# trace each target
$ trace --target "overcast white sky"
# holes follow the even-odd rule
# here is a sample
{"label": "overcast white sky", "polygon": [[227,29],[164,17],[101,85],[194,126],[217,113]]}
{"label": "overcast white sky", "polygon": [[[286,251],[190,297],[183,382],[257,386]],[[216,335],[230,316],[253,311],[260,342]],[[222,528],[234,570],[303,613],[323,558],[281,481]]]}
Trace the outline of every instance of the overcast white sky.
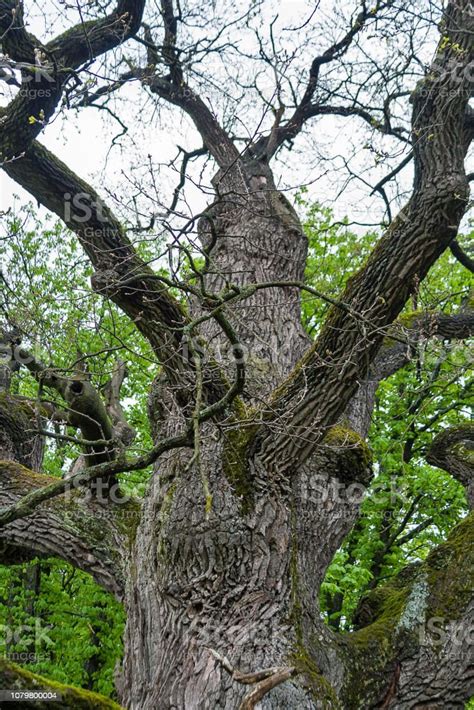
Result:
{"label": "overcast white sky", "polygon": [[[121,94],[128,99],[123,115],[130,128],[130,132],[111,148],[111,140],[120,130],[117,124],[94,108],[83,109],[77,116],[67,111],[51,122],[42,133],[40,140],[82,177],[89,181],[113,206],[114,196],[121,204],[132,192],[129,180],[136,170],[140,170],[150,153],[153,164],[165,163],[176,155],[176,146],[197,147],[202,143],[188,118],[180,118],[177,109],[163,121],[153,111],[149,101],[145,122],[141,121],[144,90],[136,86],[128,86]],[[301,151],[305,143],[305,138],[298,138],[294,153],[283,152],[280,162],[274,165],[277,174],[284,173],[286,186],[295,186],[309,182],[311,196],[324,203],[332,203],[336,195],[336,187],[343,185],[324,169],[319,171],[313,160],[304,161]],[[351,152],[354,139],[360,134],[362,141],[364,128],[353,120],[328,118],[318,123],[318,148],[323,154],[338,156],[335,164],[340,166],[347,155]],[[373,222],[382,217],[382,205],[379,199],[368,197],[368,188],[354,182],[348,191],[336,201],[336,217],[341,217],[347,212],[354,221]],[[27,1],[29,29],[45,42],[52,31],[55,35],[61,28],[61,19],[66,3],[56,0],[48,0],[40,3]],[[281,25],[291,25],[305,17],[314,3],[309,0],[268,0],[269,18],[278,13]],[[6,210],[15,203],[13,195],[19,195],[21,203],[32,198],[0,171],[0,210]],[[349,18],[356,4],[353,0],[324,0],[320,8],[320,13],[331,12],[336,7],[345,7]],[[201,210],[207,198],[190,186],[187,195],[192,209]],[[168,196],[177,180],[176,173],[160,173],[158,178]],[[68,26],[78,19],[78,13],[68,8],[66,22]],[[381,177],[388,171],[386,167],[377,168],[374,164],[372,173]],[[371,161],[372,157],[361,151],[359,161]],[[7,101],[6,94],[1,100],[4,105]],[[326,38],[322,37],[320,41],[324,45]],[[409,169],[406,174],[409,183]]]}

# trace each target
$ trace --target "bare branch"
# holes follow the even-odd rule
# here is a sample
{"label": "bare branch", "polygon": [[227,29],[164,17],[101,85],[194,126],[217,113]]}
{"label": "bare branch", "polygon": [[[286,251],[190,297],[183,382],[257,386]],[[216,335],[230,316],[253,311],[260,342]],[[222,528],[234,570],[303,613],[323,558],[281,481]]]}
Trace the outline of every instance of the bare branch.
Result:
{"label": "bare branch", "polygon": [[445,430],[435,437],[426,456],[428,463],[443,469],[463,484],[465,488],[470,507],[474,508],[474,425],[471,421]]}
{"label": "bare branch", "polygon": [[[295,464],[305,460],[323,435],[325,428],[334,424],[345,409],[357,386],[357,381],[364,379],[383,341],[381,331],[397,317],[417,283],[424,278],[431,266],[451,242],[466,208],[469,192],[464,167],[465,146],[463,142],[466,106],[473,87],[466,69],[473,56],[473,17],[465,7],[452,5],[445,17],[446,30],[453,43],[448,49],[441,45],[434,58],[439,74],[426,80],[432,99],[427,103],[423,93],[424,84],[418,87],[413,99],[413,129],[418,140],[414,148],[415,164],[414,193],[407,208],[395,220],[373,252],[367,264],[349,283],[341,300],[366,316],[373,326],[352,325],[343,311],[334,309],[327,320],[322,334],[265,412],[266,427],[257,438],[255,445],[264,466],[281,471],[295,470]],[[451,66],[454,61],[458,66],[459,74],[439,71],[439,67]],[[279,422],[280,435],[272,433],[270,423]],[[451,48],[464,46],[462,55]]]}
{"label": "bare branch", "polygon": [[361,10],[342,39],[332,45],[321,54],[313,59],[309,73],[309,79],[304,94],[290,119],[270,136],[259,139],[251,148],[252,155],[257,159],[269,160],[275,152],[283,143],[296,137],[307,120],[312,117],[324,113],[340,113],[340,115],[359,115],[374,126],[373,120],[368,112],[356,107],[346,108],[325,107],[313,104],[313,99],[318,85],[321,67],[335,60],[341,58],[347,51],[356,36],[366,25],[368,21],[376,17],[380,12],[393,4],[393,0],[387,2],[377,1],[371,9],[364,1]]}
{"label": "bare branch", "polygon": [[450,249],[452,253],[461,264],[472,273],[474,273],[474,261],[463,249],[456,238],[450,243]]}

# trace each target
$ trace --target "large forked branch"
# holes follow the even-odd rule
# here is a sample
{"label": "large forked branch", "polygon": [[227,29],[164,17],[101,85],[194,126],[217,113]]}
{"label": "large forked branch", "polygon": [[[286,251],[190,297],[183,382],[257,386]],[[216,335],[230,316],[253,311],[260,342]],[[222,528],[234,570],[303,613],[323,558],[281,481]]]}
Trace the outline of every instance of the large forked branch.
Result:
{"label": "large forked branch", "polygon": [[203,100],[199,97],[185,81],[177,47],[178,19],[175,12],[173,0],[161,0],[162,15],[164,26],[164,38],[161,53],[168,72],[166,76],[159,75],[156,70],[156,65],[160,54],[149,28],[145,26],[145,39],[148,49],[148,67],[144,69],[136,69],[130,72],[124,79],[132,77],[140,79],[144,86],[148,86],[151,92],[172,104],[181,108],[190,116],[201,136],[205,145],[220,167],[226,168],[239,159],[239,153],[232,140]]}
{"label": "large forked branch", "polygon": [[[126,547],[121,530],[131,529],[133,520],[123,520],[120,525],[120,517],[139,515],[139,507],[129,503],[114,507],[102,505],[89,496],[81,497],[79,490],[70,487],[68,497],[60,501],[47,502],[28,519],[17,518],[0,529],[0,563],[5,564],[17,563],[23,551],[40,556],[57,556],[93,575],[97,582],[120,598],[124,585],[124,571],[122,564]],[[0,462],[0,475],[2,483],[0,491],[0,505],[8,509],[24,497],[48,485],[55,485],[59,479],[35,473],[14,462]],[[12,548],[16,551],[13,557]]]}
{"label": "large forked branch", "polygon": [[276,393],[270,406],[264,413],[264,425],[256,437],[253,450],[267,469],[289,473],[310,455],[328,428],[341,416],[358,385],[365,377],[382,343],[384,330],[398,316],[410,295],[454,237],[467,205],[469,190],[464,167],[464,159],[468,144],[464,127],[466,107],[473,88],[468,67],[473,58],[474,18],[466,1],[449,3],[445,16],[444,35],[450,39],[449,47],[440,44],[434,58],[437,73],[429,76],[414,92],[412,126],[416,142],[414,148],[415,174],[413,195],[408,205],[392,224],[373,252],[367,264],[348,284],[341,300],[356,312],[365,314],[364,322],[355,320],[350,311],[332,309],[321,335],[283,387]]}
{"label": "large forked branch", "polygon": [[106,17],[87,23],[81,23],[65,32],[44,46],[24,29],[22,6],[17,0],[3,0],[0,4],[0,32],[3,50],[7,52],[11,60],[22,62],[23,86],[29,90],[20,92],[1,113],[1,130],[0,148],[2,161],[10,161],[21,156],[54,113],[62,96],[65,83],[87,62],[91,62],[102,54],[117,46],[136,33],[140,25],[146,0],[119,0],[114,11]]}
{"label": "large forked branch", "polygon": [[[43,48],[43,53],[49,60],[48,69],[34,67],[35,91],[30,93],[35,97],[44,94],[46,98],[32,99],[18,95],[7,108],[1,110],[2,130],[0,140],[0,150],[5,171],[45,206],[61,217],[70,228],[76,232],[96,271],[95,284],[98,291],[111,297],[129,316],[150,341],[159,358],[172,373],[182,370],[182,360],[176,357],[185,317],[182,309],[165,288],[149,283],[146,277],[154,273],[136,254],[119,221],[90,186],[79,178],[51,153],[33,140],[55,109],[60,99],[66,77],[83,63],[116,46],[137,31],[144,9],[145,1],[121,0],[113,13],[104,19],[76,27],[57,38]],[[24,60],[27,47],[34,53],[35,40],[24,31],[21,13],[11,13],[19,4],[10,0],[0,4],[0,29],[4,35],[2,40],[12,59]],[[140,273],[143,277],[131,287],[130,280],[134,273]],[[120,279],[127,279],[128,288],[121,288]],[[31,122],[30,117],[34,119],[41,114],[42,119]],[[65,74],[58,75],[60,67],[64,69]]]}
{"label": "large forked branch", "polygon": [[[67,67],[68,75],[82,63],[118,44],[137,31],[143,13],[144,1],[136,2],[122,0],[108,18],[74,28],[44,47],[44,55],[53,61],[55,73],[40,71],[40,79],[46,83],[48,100],[36,106],[19,96],[1,113],[2,127],[0,146],[4,170],[46,207],[58,215],[78,236],[96,271],[92,285],[100,293],[111,298],[131,319],[149,341],[172,381],[180,383],[184,392],[189,389],[182,372],[189,369],[181,350],[183,329],[187,322],[183,307],[169,294],[168,287],[155,280],[153,272],[138,256],[118,220],[93,189],[71,171],[51,153],[33,140],[55,109],[62,93],[65,77],[56,76],[56,66]],[[0,3],[0,26],[7,40],[11,35],[15,37],[8,46],[12,58],[24,58],[19,48],[35,42],[24,30],[20,14],[12,25],[12,14],[5,11],[13,4],[7,2],[4,8]],[[210,399],[216,400],[223,396],[224,384],[219,380],[206,388],[213,390]],[[212,133],[217,125],[207,111],[206,120]],[[41,121],[28,121],[41,114]],[[168,27],[168,38],[173,36]]]}

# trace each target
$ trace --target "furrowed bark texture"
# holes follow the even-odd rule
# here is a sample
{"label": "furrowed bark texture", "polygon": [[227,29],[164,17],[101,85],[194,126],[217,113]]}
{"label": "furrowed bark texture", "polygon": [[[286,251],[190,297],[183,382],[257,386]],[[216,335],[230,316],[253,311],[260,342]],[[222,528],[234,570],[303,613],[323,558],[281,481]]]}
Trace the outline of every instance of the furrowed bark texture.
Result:
{"label": "furrowed bark texture", "polygon": [[[358,632],[339,637],[321,622],[317,602],[320,585],[334,554],[357,519],[362,491],[371,479],[370,453],[364,441],[375,390],[371,384],[368,400],[351,405],[367,384],[402,365],[407,355],[383,347],[384,338],[414,289],[455,235],[469,196],[463,162],[468,142],[465,126],[474,25],[467,1],[448,5],[444,32],[452,44],[440,46],[435,59],[437,69],[413,93],[415,180],[413,197],[341,297],[342,306],[334,307],[318,341],[310,349],[301,327],[299,293],[294,287],[262,289],[226,308],[226,317],[246,351],[247,383],[241,398],[222,415],[200,426],[199,451],[170,451],[159,459],[143,505],[140,522],[118,574],[110,581],[113,553],[97,548],[90,567],[109,589],[125,580],[126,631],[124,663],[119,685],[122,704],[135,710],[201,709],[252,707],[248,692],[256,691],[261,709],[358,708],[460,707],[472,692],[472,662],[458,636],[470,618],[473,586],[472,515],[424,563],[404,571],[390,586],[375,590],[361,605]],[[307,246],[296,214],[275,187],[268,165],[239,156],[197,101],[188,112],[202,129],[220,169],[215,179],[216,200],[198,228],[209,262],[204,284],[209,291],[279,280],[302,280]],[[105,209],[84,221],[68,219],[96,268],[95,284],[133,318],[165,366],[151,393],[150,410],[156,438],[179,432],[184,424],[181,337],[188,316],[137,257],[115,217]],[[90,189],[44,148],[33,143],[24,157],[5,166],[6,171],[50,209],[61,215],[65,190],[76,195]],[[200,325],[214,364],[232,374],[221,323]],[[41,522],[41,515],[54,516],[54,505],[47,505],[25,520]],[[16,545],[24,530],[19,519],[6,543]],[[436,464],[452,468],[454,460],[435,449]],[[119,528],[113,519],[107,539],[113,544]],[[244,685],[247,673],[267,685]],[[76,525],[77,546],[83,545],[83,529]],[[191,303],[193,314],[202,315],[204,307]],[[97,537],[84,535],[95,550]],[[167,88],[161,83],[154,88],[163,96]],[[98,201],[89,191],[88,206]],[[450,71],[454,60],[460,72]]]}
{"label": "furrowed bark texture", "polygon": [[[351,486],[366,484],[370,477],[368,452],[353,431],[335,425],[366,376],[386,334],[386,328],[398,315],[418,279],[422,279],[453,237],[466,206],[468,192],[464,169],[464,115],[469,87],[462,82],[449,94],[450,76],[429,79],[429,101],[420,86],[413,96],[413,131],[417,134],[415,191],[408,206],[378,245],[365,268],[352,279],[341,299],[351,311],[335,308],[320,338],[263,410],[263,424],[244,407],[241,423],[229,419],[217,429],[210,423],[202,433],[201,464],[213,498],[207,507],[198,466],[187,468],[184,454],[161,460],[147,500],[135,547],[137,576],[129,581],[123,700],[128,707],[236,708],[246,691],[208,649],[228,657],[233,668],[250,673],[269,666],[296,666],[300,673],[270,690],[261,700],[261,708],[346,707],[406,707],[409,692],[421,698],[429,687],[436,687],[437,706],[469,697],[469,683],[464,681],[469,666],[464,650],[453,656],[452,670],[442,669],[416,637],[404,643],[405,624],[411,629],[410,591],[400,592],[400,612],[409,618],[381,629],[394,654],[383,655],[375,675],[365,664],[370,693],[359,683],[350,697],[354,652],[322,625],[318,615],[317,594],[327,566],[357,516],[359,499]],[[215,233],[203,221],[201,235],[210,255],[209,288],[223,287],[226,277],[239,285],[301,276],[306,248],[297,221],[273,188],[266,166],[238,162],[215,178],[219,198],[210,213]],[[254,374],[250,360],[246,403],[269,394],[271,386],[292,370],[292,356],[305,341],[299,329],[297,294],[279,289],[229,310],[230,319],[250,354],[267,364],[263,379]],[[463,28],[473,20],[453,6],[447,16],[453,41],[466,48],[465,63],[471,58],[470,38]],[[414,670],[418,661],[423,662],[428,681],[418,684]],[[209,340],[219,345],[219,331],[206,324],[202,329]],[[461,604],[450,616],[464,623],[469,609]],[[291,349],[279,341],[275,331],[292,334]],[[437,584],[435,572],[430,569],[426,589]],[[446,648],[451,644],[452,629],[447,633]],[[155,395],[163,402],[163,388]]]}
{"label": "furrowed bark texture", "polygon": [[[114,512],[107,504],[101,505],[88,493],[82,495],[80,490],[71,489],[62,497],[48,502],[37,510],[33,520],[27,517],[16,520],[0,529],[0,560],[7,564],[15,560],[10,547],[27,550],[40,556],[57,556],[93,575],[97,582],[120,598],[123,594],[125,571],[124,567],[128,549],[129,533],[136,525],[137,507],[130,505]],[[9,506],[24,495],[57,479],[37,473],[10,461],[0,461],[1,490],[0,495],[0,507]]]}

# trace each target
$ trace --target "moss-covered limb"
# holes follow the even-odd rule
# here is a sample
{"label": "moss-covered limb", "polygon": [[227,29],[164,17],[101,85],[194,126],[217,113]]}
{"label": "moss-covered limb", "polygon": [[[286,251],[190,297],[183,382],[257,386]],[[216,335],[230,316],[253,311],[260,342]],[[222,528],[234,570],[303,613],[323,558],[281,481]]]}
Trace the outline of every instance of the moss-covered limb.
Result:
{"label": "moss-covered limb", "polygon": [[322,673],[314,659],[308,652],[303,644],[298,644],[289,660],[293,663],[297,673],[303,675],[314,699],[318,701],[320,707],[324,710],[344,710],[337,696],[335,689]]}
{"label": "moss-covered limb", "polygon": [[471,697],[473,680],[471,671],[470,634],[474,596],[474,514],[470,513],[452,532],[447,541],[432,551],[425,561],[406,568],[388,585],[375,589],[362,600],[357,615],[359,630],[340,638],[341,651],[345,654],[346,676],[341,696],[344,707],[349,709],[377,707],[389,700],[397,707],[411,707],[430,696],[430,687],[436,687],[436,701],[439,707],[460,706]]}
{"label": "moss-covered limb", "polygon": [[229,428],[225,430],[224,435],[223,462],[223,472],[229,482],[232,486],[237,496],[239,496],[244,510],[249,510],[252,504],[254,490],[253,489],[253,482],[249,462],[249,448],[252,440],[258,428],[258,424],[250,419],[243,418],[230,424]]}
{"label": "moss-covered limb", "polygon": [[465,486],[470,509],[474,508],[474,422],[466,422],[440,432],[434,439],[426,456],[427,461],[432,465],[441,468],[449,473]]}
{"label": "moss-covered limb", "polygon": [[[130,501],[121,501],[118,505],[102,504],[89,494],[81,495],[81,490],[70,487],[64,495],[45,502],[26,518],[19,517],[0,529],[0,541],[5,543],[6,557],[0,556],[3,563],[12,563],[10,552],[12,545],[29,553],[59,557],[93,575],[97,582],[120,598],[123,592],[127,551],[133,542],[133,537],[140,515],[139,506]],[[14,462],[0,462],[0,505],[4,511],[36,490],[43,490],[46,484],[54,486],[58,479],[34,472]]]}
{"label": "moss-covered limb", "polygon": [[[88,445],[86,461],[90,466],[114,458],[112,439],[113,434],[112,423],[101,395],[82,372],[76,372],[70,377],[52,366],[48,366],[34,357],[31,353],[23,349],[18,349],[17,355],[20,362],[25,365],[41,384],[57,391],[68,405],[68,422],[71,426],[80,429],[83,439],[87,441],[100,443]],[[103,440],[110,441],[109,447],[103,444]]]}
{"label": "moss-covered limb", "polygon": [[57,694],[60,699],[53,702],[41,698],[35,699],[24,697],[20,698],[14,703],[10,706],[34,710],[46,710],[53,707],[59,710],[120,710],[120,706],[108,698],[95,693],[59,683],[30,672],[13,663],[0,658],[0,689],[19,692],[26,691],[33,691],[46,693]]}
{"label": "moss-covered limb", "polygon": [[337,458],[332,465],[337,465],[337,477],[343,484],[358,483],[362,483],[366,484],[372,479],[372,452],[370,448],[363,438],[347,424],[341,423],[330,428],[326,433],[321,445],[320,449],[329,448],[333,458],[335,453]]}
{"label": "moss-covered limb", "polygon": [[[319,457],[328,462],[331,471],[343,484],[358,483],[368,483],[372,476],[371,464],[372,460],[372,453],[365,440],[347,424],[342,423],[329,428],[318,450]],[[236,492],[242,499],[244,509],[248,509],[252,501],[254,481],[252,471],[252,443],[261,425],[253,410],[242,411],[242,418],[229,423],[224,432],[223,468],[224,473]]]}

